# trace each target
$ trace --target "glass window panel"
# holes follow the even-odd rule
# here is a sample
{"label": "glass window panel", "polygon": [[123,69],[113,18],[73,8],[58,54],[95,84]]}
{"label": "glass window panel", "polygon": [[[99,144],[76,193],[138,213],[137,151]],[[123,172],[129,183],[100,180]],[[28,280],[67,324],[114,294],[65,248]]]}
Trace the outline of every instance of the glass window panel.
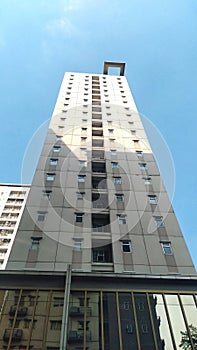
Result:
{"label": "glass window panel", "polygon": [[99,323],[100,317],[100,293],[96,292],[90,292],[88,293],[87,294],[87,298],[86,319],[87,326],[86,335],[86,345],[91,347],[88,348],[90,349],[99,350],[101,347],[101,336],[100,321]]}
{"label": "glass window panel", "polygon": [[104,348],[107,350],[111,350],[111,349],[115,350],[119,350],[119,342],[118,321],[117,314],[116,301],[116,297],[115,293],[109,293],[111,292],[107,293],[103,293],[103,303],[104,323],[104,344],[105,344]]}
{"label": "glass window panel", "polygon": [[[144,293],[134,293],[135,306],[136,310],[137,319],[139,334],[140,338],[141,350],[155,350],[155,346],[151,322],[148,305],[147,302],[146,294]],[[152,310],[153,318],[155,317],[155,313],[154,308],[155,307],[151,306],[155,304],[151,302],[151,297],[150,299],[151,308]]]}
{"label": "glass window panel", "polygon": [[121,328],[122,337],[123,349],[126,350],[137,349],[137,341],[135,323],[134,317],[133,308],[131,300],[131,294],[129,293],[119,293],[119,308],[120,312]]}
{"label": "glass window panel", "polygon": [[194,299],[192,295],[181,295],[180,297],[183,305],[187,320],[189,326],[191,324],[196,327],[197,327],[197,309],[195,304]]}
{"label": "glass window panel", "polygon": [[176,345],[178,348],[181,343],[181,339],[182,337],[181,335],[181,331],[185,331],[186,328],[181,310],[177,295],[165,295],[167,305],[171,323],[175,340]]}
{"label": "glass window panel", "polygon": [[156,334],[158,338],[159,333],[160,335],[160,339],[165,341],[164,342],[165,346],[164,347],[165,350],[171,350],[173,349],[173,345],[170,332],[169,326],[165,310],[164,303],[163,299],[161,294],[157,294],[152,296],[155,303],[156,320],[158,320],[159,324]]}

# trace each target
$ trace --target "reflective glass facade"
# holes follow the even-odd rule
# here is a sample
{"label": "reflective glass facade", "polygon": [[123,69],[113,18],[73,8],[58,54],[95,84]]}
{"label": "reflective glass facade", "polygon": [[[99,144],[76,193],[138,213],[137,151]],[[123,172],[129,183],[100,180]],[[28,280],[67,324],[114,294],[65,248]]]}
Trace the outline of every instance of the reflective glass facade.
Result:
{"label": "reflective glass facade", "polygon": [[[93,290],[71,290],[68,312],[67,350],[120,350],[130,350],[135,349],[148,350],[196,349],[197,343],[197,299],[194,293],[187,294],[183,293],[139,291]],[[2,289],[0,293],[0,349],[6,349],[25,350],[29,349],[36,350],[40,349],[55,350],[60,349],[60,339],[66,328],[64,321],[64,290],[18,289]]]}

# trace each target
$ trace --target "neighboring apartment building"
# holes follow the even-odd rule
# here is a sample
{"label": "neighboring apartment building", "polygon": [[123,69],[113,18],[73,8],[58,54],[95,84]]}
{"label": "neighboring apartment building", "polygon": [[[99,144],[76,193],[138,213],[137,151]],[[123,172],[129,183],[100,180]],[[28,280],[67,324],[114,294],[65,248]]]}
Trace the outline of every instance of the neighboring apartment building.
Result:
{"label": "neighboring apartment building", "polygon": [[15,237],[18,227],[25,205],[30,186],[28,185],[6,184],[0,184],[0,270],[5,269],[9,256]]}
{"label": "neighboring apartment building", "polygon": [[[138,112],[124,74],[124,63],[109,63],[104,64],[104,74],[66,73],[64,77],[24,211],[6,269],[1,275],[1,286],[0,349],[87,350],[164,350],[179,349],[180,344],[187,344],[189,349],[196,349],[197,320],[196,307],[196,285],[197,275],[186,245],[169,200]],[[118,67],[121,71],[119,76],[109,74],[109,67]]]}

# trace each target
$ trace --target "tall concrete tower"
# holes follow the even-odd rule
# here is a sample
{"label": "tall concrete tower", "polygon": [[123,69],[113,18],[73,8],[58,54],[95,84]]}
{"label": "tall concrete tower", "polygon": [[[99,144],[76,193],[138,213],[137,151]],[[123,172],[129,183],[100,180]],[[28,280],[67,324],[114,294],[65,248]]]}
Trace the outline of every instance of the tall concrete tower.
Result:
{"label": "tall concrete tower", "polygon": [[[137,350],[178,349],[185,341],[191,349],[196,349],[197,329],[196,318],[196,272],[164,186],[140,117],[124,74],[125,63],[105,62],[103,74],[73,73],[66,73],[63,80],[25,208],[5,272],[0,276],[6,280],[6,289],[2,281],[2,310],[0,333],[0,348],[11,349],[17,344],[24,347],[18,349],[119,350],[139,349]],[[110,67],[119,69],[119,75],[109,75]]]}

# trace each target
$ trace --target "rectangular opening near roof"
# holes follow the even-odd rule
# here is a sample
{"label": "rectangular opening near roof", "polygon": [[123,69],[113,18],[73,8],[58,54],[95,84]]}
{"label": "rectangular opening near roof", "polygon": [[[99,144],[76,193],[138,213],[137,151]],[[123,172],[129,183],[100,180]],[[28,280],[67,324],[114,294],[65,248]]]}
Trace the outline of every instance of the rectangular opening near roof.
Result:
{"label": "rectangular opening near roof", "polygon": [[119,74],[116,73],[115,75],[119,75],[122,76],[124,75],[125,67],[125,63],[121,62],[104,62],[104,67],[103,74],[109,74],[109,67],[114,73],[114,69],[117,69],[115,70],[116,72],[118,68],[119,70]]}

